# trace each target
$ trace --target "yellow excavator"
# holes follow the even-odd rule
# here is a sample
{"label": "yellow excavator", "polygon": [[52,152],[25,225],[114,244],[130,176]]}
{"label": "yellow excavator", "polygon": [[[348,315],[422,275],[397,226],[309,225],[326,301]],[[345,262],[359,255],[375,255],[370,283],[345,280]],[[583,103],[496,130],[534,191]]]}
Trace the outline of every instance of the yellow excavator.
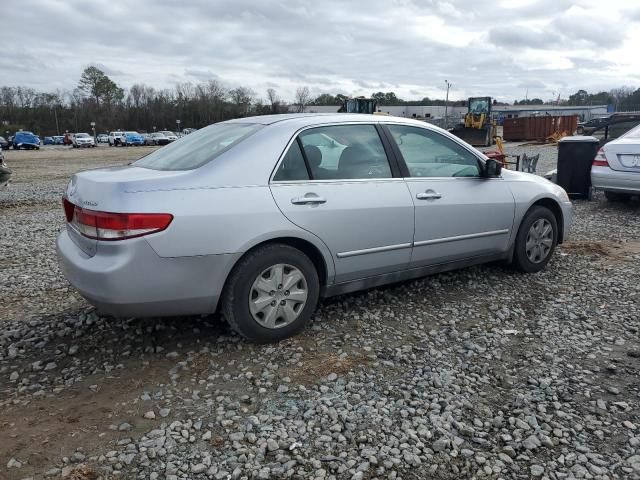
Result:
{"label": "yellow excavator", "polygon": [[464,123],[458,125],[451,130],[452,133],[473,146],[492,146],[496,131],[495,123],[491,121],[491,111],[492,101],[491,97],[470,97],[468,100],[468,110],[464,118]]}

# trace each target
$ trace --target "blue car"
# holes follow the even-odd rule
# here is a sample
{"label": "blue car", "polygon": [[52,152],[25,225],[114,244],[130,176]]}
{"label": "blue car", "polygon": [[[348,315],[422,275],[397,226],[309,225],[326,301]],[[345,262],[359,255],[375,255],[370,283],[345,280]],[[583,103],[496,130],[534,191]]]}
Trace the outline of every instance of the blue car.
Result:
{"label": "blue car", "polygon": [[11,142],[14,149],[18,150],[22,148],[27,149],[40,149],[40,140],[37,136],[30,132],[26,131],[18,131],[13,137]]}
{"label": "blue car", "polygon": [[131,145],[139,146],[144,145],[144,138],[138,132],[128,131],[123,133],[125,134],[122,136],[121,145],[126,146],[133,146]]}
{"label": "blue car", "polygon": [[47,136],[45,136],[44,139],[43,144],[46,145],[52,145],[54,144],[54,140],[53,137]]}

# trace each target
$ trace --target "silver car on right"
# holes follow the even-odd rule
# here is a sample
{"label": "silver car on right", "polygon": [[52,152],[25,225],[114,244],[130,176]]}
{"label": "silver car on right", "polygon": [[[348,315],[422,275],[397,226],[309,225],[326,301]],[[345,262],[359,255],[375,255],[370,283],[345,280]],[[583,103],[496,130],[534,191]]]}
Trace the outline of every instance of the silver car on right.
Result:
{"label": "silver car on right", "polygon": [[604,191],[606,198],[611,201],[626,201],[633,195],[640,195],[640,124],[620,137],[608,143],[599,149],[593,162],[591,173],[591,181],[594,188]]}

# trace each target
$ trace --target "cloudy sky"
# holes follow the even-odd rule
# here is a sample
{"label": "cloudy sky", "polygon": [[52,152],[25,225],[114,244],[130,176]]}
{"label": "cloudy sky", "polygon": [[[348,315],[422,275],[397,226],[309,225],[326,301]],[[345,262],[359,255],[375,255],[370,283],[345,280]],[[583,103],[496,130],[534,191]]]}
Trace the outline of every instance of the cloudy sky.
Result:
{"label": "cloudy sky", "polygon": [[229,86],[248,85],[260,96],[271,86],[289,100],[298,86],[307,85],[314,95],[324,92],[368,95],[375,91],[394,91],[401,99],[444,98],[445,78],[452,83],[451,99],[484,94],[506,101],[527,96],[549,99],[561,94],[564,98],[581,87],[590,91],[623,86],[640,87],[640,0],[454,0],[144,0],[2,0],[1,29],[4,51],[0,58],[0,85],[30,86],[39,90],[72,89],[86,65],[96,64],[124,88],[140,82],[157,87],[170,87],[179,82],[202,82],[214,77]]}

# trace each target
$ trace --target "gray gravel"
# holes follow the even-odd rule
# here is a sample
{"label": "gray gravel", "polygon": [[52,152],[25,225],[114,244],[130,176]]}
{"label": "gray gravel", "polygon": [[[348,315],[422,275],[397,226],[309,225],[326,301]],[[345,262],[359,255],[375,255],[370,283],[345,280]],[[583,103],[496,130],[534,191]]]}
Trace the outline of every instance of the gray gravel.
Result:
{"label": "gray gravel", "polygon": [[[0,287],[7,302],[0,315],[0,435],[8,445],[0,449],[0,478],[108,478],[146,479],[309,478],[327,479],[594,478],[640,478],[640,332],[639,203],[609,204],[598,194],[593,202],[575,201],[576,217],[570,240],[558,250],[548,269],[536,275],[520,275],[501,265],[477,267],[323,301],[311,327],[298,337],[273,345],[249,345],[232,333],[218,317],[151,319],[113,319],[100,316],[69,288],[56,267],[53,246],[63,216],[58,205],[64,178],[51,182],[30,181],[26,174],[0,195],[4,219],[0,226]],[[555,160],[553,147],[527,147],[544,151],[542,174]]]}

